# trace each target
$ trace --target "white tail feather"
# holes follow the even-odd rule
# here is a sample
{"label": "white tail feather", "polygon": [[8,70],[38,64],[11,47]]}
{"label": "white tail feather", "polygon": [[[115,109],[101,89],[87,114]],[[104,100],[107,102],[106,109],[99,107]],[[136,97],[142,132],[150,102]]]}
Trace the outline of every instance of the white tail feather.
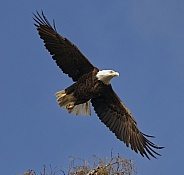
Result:
{"label": "white tail feather", "polygon": [[74,94],[69,94],[67,95],[65,91],[66,90],[61,90],[63,91],[60,91],[55,94],[57,98],[57,101],[60,107],[64,109],[68,110],[68,112],[69,114],[73,112],[76,116],[80,114],[83,116],[87,115],[91,115],[90,102],[91,101],[88,101],[85,103],[77,105],[73,105],[75,106],[72,108],[67,108],[67,106],[72,105],[74,104],[77,99],[72,95]]}

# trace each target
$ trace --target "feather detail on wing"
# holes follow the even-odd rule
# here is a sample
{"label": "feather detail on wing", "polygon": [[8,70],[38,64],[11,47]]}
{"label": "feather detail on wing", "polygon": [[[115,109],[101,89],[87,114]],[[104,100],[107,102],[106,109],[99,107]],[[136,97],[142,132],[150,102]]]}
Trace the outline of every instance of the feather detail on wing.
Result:
{"label": "feather detail on wing", "polygon": [[83,75],[93,70],[95,68],[94,67],[89,61],[80,51],[75,45],[66,38],[62,37],[61,35],[57,33],[54,21],[53,24],[53,28],[45,16],[43,12],[41,16],[37,11],[37,15],[33,14],[34,15],[35,25],[36,26],[41,39],[43,39],[46,48],[50,53],[57,64],[62,70],[65,73],[75,81],[76,81]]}
{"label": "feather detail on wing", "polygon": [[113,90],[111,86],[112,85],[108,85],[101,96],[92,99],[91,101],[95,111],[102,122],[115,134],[117,138],[125,143],[127,147],[131,146],[131,149],[135,151],[137,153],[139,152],[143,157],[146,156],[150,160],[149,155],[150,155],[155,158],[156,158],[154,154],[159,155],[161,155],[154,150],[155,149],[159,149],[163,148],[156,145],[147,139],[146,137],[154,137],[145,134],[141,132],[138,128],[137,124],[129,109],[126,107]]}

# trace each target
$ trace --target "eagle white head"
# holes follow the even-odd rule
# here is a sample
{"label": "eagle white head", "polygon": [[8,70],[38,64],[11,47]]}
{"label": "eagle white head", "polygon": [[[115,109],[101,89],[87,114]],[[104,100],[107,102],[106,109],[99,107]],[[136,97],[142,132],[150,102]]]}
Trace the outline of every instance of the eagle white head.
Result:
{"label": "eagle white head", "polygon": [[103,71],[99,71],[96,76],[98,80],[102,81],[103,83],[108,85],[109,83],[110,85],[110,81],[113,77],[118,76],[119,76],[119,73],[112,70],[101,70]]}

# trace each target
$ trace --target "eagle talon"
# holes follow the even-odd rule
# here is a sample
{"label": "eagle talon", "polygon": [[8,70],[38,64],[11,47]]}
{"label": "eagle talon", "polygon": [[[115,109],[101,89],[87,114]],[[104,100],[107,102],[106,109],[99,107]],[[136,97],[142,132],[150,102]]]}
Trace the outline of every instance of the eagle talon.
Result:
{"label": "eagle talon", "polygon": [[73,109],[74,108],[74,104],[70,104],[66,106],[67,109],[70,110],[68,109]]}

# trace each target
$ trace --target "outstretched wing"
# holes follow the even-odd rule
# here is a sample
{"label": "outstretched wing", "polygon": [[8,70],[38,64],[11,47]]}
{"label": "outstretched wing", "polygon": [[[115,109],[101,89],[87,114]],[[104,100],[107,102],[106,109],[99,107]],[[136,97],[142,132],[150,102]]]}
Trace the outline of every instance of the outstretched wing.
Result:
{"label": "outstretched wing", "polygon": [[156,158],[154,154],[159,155],[154,149],[160,149],[164,147],[159,147],[147,139],[146,137],[152,137],[154,136],[149,136],[141,132],[140,131],[134,118],[129,110],[121,101],[112,88],[111,85],[108,85],[101,96],[92,99],[91,101],[95,111],[99,117],[102,122],[115,134],[117,138],[125,143],[127,147],[131,146],[131,149],[135,151],[137,153],[139,152],[143,157],[145,156],[149,159],[150,159],[148,155],[150,155],[155,158]]}
{"label": "outstretched wing", "polygon": [[62,70],[65,73],[75,81],[76,81],[83,75],[93,70],[95,68],[94,67],[75,45],[66,38],[62,37],[61,35],[57,33],[55,26],[55,23],[53,23],[53,27],[52,27],[43,13],[43,11],[41,16],[37,11],[37,15],[33,14],[34,16],[33,20],[34,19],[36,23],[34,25],[36,26],[41,39],[43,39],[45,47],[50,53],[57,64]]}

